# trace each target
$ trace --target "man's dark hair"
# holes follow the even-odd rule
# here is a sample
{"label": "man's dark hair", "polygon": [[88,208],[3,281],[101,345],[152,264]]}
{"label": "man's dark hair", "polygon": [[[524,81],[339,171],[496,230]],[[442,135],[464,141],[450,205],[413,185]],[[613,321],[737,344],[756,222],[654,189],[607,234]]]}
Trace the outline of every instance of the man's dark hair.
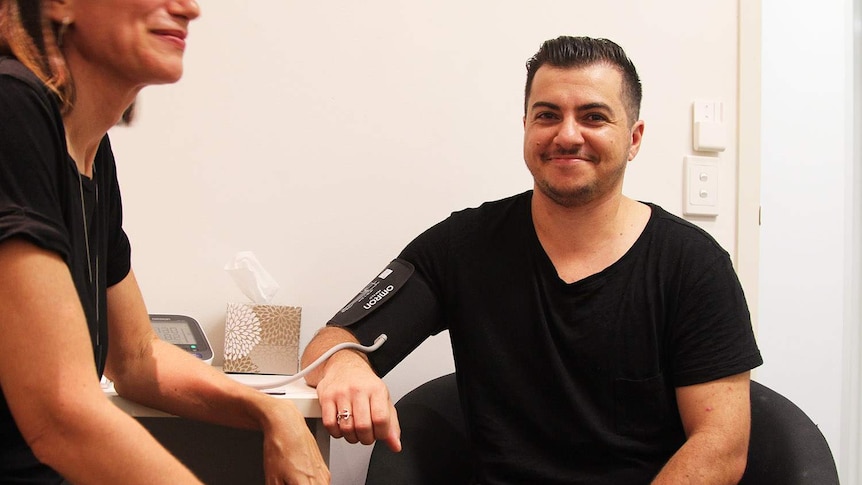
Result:
{"label": "man's dark hair", "polygon": [[622,75],[623,81],[622,93],[630,125],[638,120],[642,94],[641,83],[635,67],[622,48],[610,40],[600,38],[561,36],[557,38],[545,41],[541,46],[538,52],[526,62],[527,72],[524,101],[525,115],[527,111],[527,105],[534,77],[539,68],[546,64],[559,68],[577,68],[599,63],[608,64],[618,69]]}

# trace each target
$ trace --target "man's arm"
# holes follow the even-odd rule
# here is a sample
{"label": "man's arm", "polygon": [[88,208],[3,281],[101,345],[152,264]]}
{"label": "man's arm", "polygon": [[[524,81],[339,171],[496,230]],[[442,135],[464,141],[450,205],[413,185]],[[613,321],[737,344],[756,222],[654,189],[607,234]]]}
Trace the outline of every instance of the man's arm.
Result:
{"label": "man's arm", "polygon": [[75,483],[127,483],[131,484],[174,483],[199,483],[195,477],[175,459],[132,418],[110,403],[99,386],[86,320],[68,268],[58,255],[27,242],[13,239],[0,244],[0,351],[0,384],[18,428],[38,459]]}
{"label": "man's arm", "polygon": [[262,430],[264,434],[264,466],[268,483],[329,483],[330,475],[320,452],[301,414],[290,401],[275,399],[259,391],[235,382],[220,372],[172,344],[159,339],[153,330],[134,274],[130,272],[124,280],[108,289],[108,319],[111,338],[105,374],[113,380],[118,393],[134,401],[184,417],[233,427]]}
{"label": "man's arm", "polygon": [[745,471],[750,430],[750,372],[739,374],[701,384],[677,388],[676,392],[679,410],[687,438],[685,444],[674,454],[655,479],[652,485],[677,484],[737,484]]}
{"label": "man's arm", "polygon": [[[387,283],[381,285],[387,292],[362,292],[330,321],[331,326],[321,329],[308,345],[303,353],[302,364],[304,368],[339,343],[366,341],[384,334],[388,337],[385,344],[373,354],[374,369],[365,354],[355,350],[341,350],[332,355],[325,364],[312,371],[305,379],[310,385],[316,387],[322,411],[323,423],[333,437],[344,437],[348,442],[370,444],[377,440],[384,440],[393,451],[401,451],[400,428],[395,409],[386,386],[377,374],[384,375],[429,336],[442,330],[441,313],[437,296],[422,272],[414,269],[414,260],[423,260],[421,247],[431,246],[428,242],[417,238],[408,248],[416,246],[413,258],[402,258],[407,249],[365,288],[372,288],[385,278]],[[336,416],[346,410],[351,414],[351,418],[338,420]]]}
{"label": "man's arm", "polygon": [[[359,351],[347,349],[337,352],[321,365],[306,376],[307,383],[317,388],[324,425],[334,438],[344,437],[348,442],[370,444],[377,440],[384,440],[393,451],[401,451],[400,428],[395,409],[386,386],[373,370],[366,356]],[[352,333],[340,327],[325,327],[319,331],[306,348],[301,359],[303,368],[309,365],[321,355],[336,345],[345,342],[358,342]],[[347,409],[351,414],[350,419],[337,420],[337,414]]]}

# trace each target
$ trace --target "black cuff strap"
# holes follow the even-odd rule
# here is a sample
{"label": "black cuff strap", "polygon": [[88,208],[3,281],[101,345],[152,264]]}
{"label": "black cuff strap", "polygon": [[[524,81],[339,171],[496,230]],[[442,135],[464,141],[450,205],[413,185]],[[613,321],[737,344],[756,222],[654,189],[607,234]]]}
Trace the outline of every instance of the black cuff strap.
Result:
{"label": "black cuff strap", "polygon": [[329,321],[327,325],[343,327],[350,326],[361,320],[388,301],[403,287],[414,272],[413,264],[400,259],[395,259],[375,278]]}

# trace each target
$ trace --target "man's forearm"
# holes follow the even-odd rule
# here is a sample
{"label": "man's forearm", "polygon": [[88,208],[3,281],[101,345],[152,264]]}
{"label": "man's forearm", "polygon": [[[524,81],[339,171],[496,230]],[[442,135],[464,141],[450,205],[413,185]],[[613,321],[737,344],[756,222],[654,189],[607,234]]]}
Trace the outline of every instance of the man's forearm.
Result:
{"label": "man's forearm", "polygon": [[[339,344],[346,342],[359,343],[352,333],[339,327],[324,327],[319,331],[308,345],[303,353],[301,360],[301,367],[305,368],[330,349]],[[307,374],[305,380],[311,386],[315,388],[325,374],[331,362],[352,361],[359,363],[359,358],[365,365],[369,365],[367,357],[359,351],[347,349],[335,353],[329,360]]]}
{"label": "man's forearm", "polygon": [[737,484],[743,475],[746,466],[747,448],[743,449],[736,448],[730,449],[706,433],[690,437],[682,447],[675,453],[653,481],[651,485],[685,485],[689,484],[708,485],[725,485]]}

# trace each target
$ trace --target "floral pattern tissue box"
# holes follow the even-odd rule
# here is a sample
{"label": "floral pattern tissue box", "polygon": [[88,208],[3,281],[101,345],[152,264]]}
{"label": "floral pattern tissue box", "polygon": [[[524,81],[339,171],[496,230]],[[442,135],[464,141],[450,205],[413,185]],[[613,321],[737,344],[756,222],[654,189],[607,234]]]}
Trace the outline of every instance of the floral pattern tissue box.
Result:
{"label": "floral pattern tissue box", "polygon": [[301,307],[291,306],[245,303],[228,303],[225,326],[224,361],[223,372],[263,374],[281,374],[288,375],[295,374],[299,368],[299,344],[301,313]]}

